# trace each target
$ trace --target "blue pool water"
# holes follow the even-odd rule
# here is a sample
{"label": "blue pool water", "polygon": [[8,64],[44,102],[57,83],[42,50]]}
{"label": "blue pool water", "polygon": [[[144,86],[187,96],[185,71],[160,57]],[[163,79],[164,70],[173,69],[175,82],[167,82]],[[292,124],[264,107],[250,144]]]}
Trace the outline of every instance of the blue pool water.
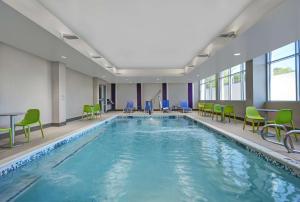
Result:
{"label": "blue pool water", "polygon": [[84,136],[55,150],[49,154],[4,177],[0,178],[0,200],[45,202],[66,201],[119,201],[138,202],[157,201],[161,202],[192,201],[227,201],[231,202],[238,201],[300,201],[300,180],[289,173],[271,164],[221,135],[217,134],[186,118],[117,118],[93,133]]}

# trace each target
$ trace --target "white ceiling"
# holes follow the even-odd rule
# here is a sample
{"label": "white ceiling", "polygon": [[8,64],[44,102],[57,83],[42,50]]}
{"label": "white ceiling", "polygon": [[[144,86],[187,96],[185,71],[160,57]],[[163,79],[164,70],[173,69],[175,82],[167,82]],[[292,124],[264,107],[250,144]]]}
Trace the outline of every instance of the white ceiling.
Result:
{"label": "white ceiling", "polygon": [[98,51],[118,68],[184,68],[196,54],[203,49],[235,19],[253,0],[125,0],[52,0],[39,0],[48,10],[60,19],[63,23],[84,40]]}
{"label": "white ceiling", "polygon": [[[161,1],[155,0],[128,0],[124,1],[108,0],[1,0],[0,4],[0,41],[52,61],[61,61],[71,68],[93,77],[97,77],[110,82],[124,83],[137,82],[178,82],[195,81],[217,68],[239,64],[256,55],[248,54],[249,42],[254,52],[260,45],[250,40],[242,40],[248,33],[254,40],[259,36],[253,33],[253,26],[256,31],[260,21],[269,15],[283,0],[165,0]],[[225,40],[217,37],[221,33],[225,33],[230,31],[237,31],[238,37],[231,40]],[[65,40],[60,37],[62,33],[74,33],[79,36],[80,40]],[[200,58],[194,57],[200,53],[210,53],[210,58]],[[93,59],[90,55],[104,55],[103,59]],[[240,57],[233,56],[237,51],[242,53]],[[105,66],[115,66],[117,68],[110,69]],[[185,67],[192,63],[195,67]],[[67,59],[61,59],[62,55],[67,56]]]}

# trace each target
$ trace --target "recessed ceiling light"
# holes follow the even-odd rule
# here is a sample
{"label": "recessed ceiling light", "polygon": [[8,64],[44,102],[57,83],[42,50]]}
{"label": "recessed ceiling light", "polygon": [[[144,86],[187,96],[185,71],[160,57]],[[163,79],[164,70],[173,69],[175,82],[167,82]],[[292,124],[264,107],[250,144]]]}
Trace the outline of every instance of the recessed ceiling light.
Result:
{"label": "recessed ceiling light", "polygon": [[156,80],[161,80],[158,78],[156,78]]}
{"label": "recessed ceiling light", "polygon": [[64,56],[61,56],[62,59],[66,59],[68,57]]}
{"label": "recessed ceiling light", "polygon": [[232,55],[236,56],[240,56],[242,54],[240,53],[236,53]]}

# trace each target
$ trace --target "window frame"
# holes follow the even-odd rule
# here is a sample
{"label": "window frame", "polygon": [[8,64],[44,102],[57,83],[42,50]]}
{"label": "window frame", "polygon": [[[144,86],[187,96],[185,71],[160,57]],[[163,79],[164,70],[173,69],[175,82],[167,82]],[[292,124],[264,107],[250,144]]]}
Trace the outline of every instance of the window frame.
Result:
{"label": "window frame", "polygon": [[[216,84],[217,78],[216,74],[214,74],[212,75],[200,80],[199,83],[199,94],[200,94],[199,98],[201,98],[198,100],[203,100],[201,99],[202,89],[202,85],[204,85],[204,99],[202,99],[206,101],[213,100],[217,100],[216,93]],[[209,85],[209,99],[206,98],[206,85]],[[215,84],[215,91],[213,92],[211,84],[214,80]],[[215,94],[215,99],[212,99],[213,95],[214,92]]]}

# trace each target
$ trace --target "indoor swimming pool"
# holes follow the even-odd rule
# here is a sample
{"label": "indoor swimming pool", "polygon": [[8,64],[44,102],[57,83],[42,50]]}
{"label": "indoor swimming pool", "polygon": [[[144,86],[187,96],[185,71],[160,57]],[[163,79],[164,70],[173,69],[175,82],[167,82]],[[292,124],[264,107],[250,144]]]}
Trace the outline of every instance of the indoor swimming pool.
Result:
{"label": "indoor swimming pool", "polygon": [[300,179],[292,175],[287,171],[274,165],[259,157],[254,153],[247,150],[241,145],[186,117],[168,116],[170,117],[118,117],[101,126],[98,130],[94,131],[56,149],[44,156],[0,178],[0,200],[9,201],[95,201],[126,201],[135,202],[160,201],[164,202],[185,201],[252,201],[300,201]]}

